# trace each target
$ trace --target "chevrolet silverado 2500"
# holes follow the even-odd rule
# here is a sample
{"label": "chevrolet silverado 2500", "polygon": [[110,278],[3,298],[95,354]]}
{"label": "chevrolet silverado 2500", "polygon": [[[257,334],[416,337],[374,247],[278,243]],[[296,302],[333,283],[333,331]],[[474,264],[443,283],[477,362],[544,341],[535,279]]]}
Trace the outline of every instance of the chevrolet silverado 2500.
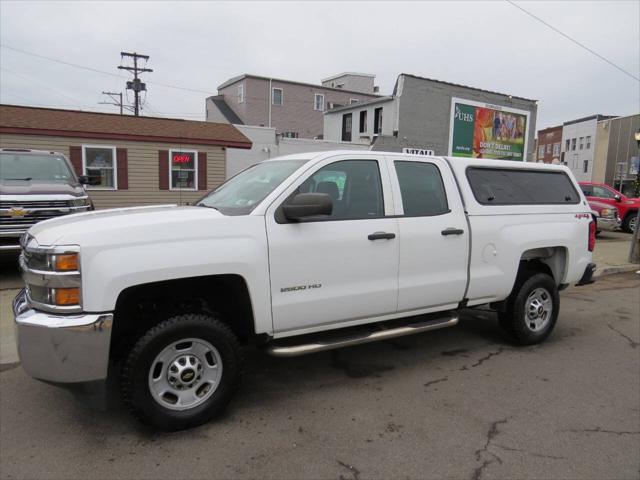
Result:
{"label": "chevrolet silverado 2500", "polygon": [[255,342],[272,355],[292,356],[453,326],[458,322],[458,310],[486,304],[497,311],[500,325],[518,345],[539,344],[551,334],[559,314],[559,290],[568,285],[591,283],[595,230],[590,207],[567,167],[492,160],[415,156],[395,153],[338,151],[295,155],[262,162],[238,174],[192,206],[156,206],[97,211],[45,221],[32,227],[22,241],[21,265],[26,287],[13,301],[19,352],[23,368],[33,377],[61,385],[105,380],[109,371],[119,374],[124,403],[140,420],[165,430],[187,428],[207,421],[227,404],[240,377],[241,345]]}

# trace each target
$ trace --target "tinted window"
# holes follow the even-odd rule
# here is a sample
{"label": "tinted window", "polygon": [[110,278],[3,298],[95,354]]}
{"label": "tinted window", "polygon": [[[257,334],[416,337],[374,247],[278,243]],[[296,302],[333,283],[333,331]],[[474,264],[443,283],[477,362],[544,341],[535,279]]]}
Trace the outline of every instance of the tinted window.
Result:
{"label": "tinted window", "polygon": [[333,211],[328,220],[378,218],[384,216],[384,207],[382,189],[378,162],[374,160],[349,160],[332,163],[320,169],[308,179],[297,189],[296,193],[326,193],[332,198]]}
{"label": "tinted window", "polygon": [[520,205],[543,204],[576,204],[580,202],[580,197],[568,176],[563,172],[486,168],[468,168],[466,174],[476,199],[480,204],[491,205]]}
{"label": "tinted window", "polygon": [[434,164],[419,162],[396,161],[395,166],[399,182],[405,216],[431,216],[449,212],[445,191],[440,172]]}

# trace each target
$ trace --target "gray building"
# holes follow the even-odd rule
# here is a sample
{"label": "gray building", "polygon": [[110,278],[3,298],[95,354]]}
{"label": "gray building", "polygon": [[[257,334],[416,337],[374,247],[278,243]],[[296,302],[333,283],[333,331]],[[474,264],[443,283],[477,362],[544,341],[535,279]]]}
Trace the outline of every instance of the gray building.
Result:
{"label": "gray building", "polygon": [[324,130],[326,139],[348,141],[360,143],[371,143],[374,150],[400,151],[404,148],[429,150],[436,155],[445,155],[524,160],[531,157],[534,146],[537,101],[521,97],[430,79],[408,74],[399,74],[392,96],[380,98],[338,108],[325,112]]}
{"label": "gray building", "polygon": [[275,127],[278,135],[287,138],[323,138],[323,114],[326,110],[340,106],[363,102],[376,98],[377,88],[373,85],[375,76],[369,74],[343,73],[323,80],[322,85],[244,74],[230,79],[218,86],[218,95],[206,99],[206,121],[269,127]]}

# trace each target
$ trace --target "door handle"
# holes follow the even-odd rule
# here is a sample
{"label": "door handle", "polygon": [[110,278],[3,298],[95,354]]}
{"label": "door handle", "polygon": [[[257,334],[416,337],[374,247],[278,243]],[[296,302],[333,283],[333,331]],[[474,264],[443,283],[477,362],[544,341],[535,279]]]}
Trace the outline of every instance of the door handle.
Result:
{"label": "door handle", "polygon": [[464,230],[455,228],[448,228],[446,229],[441,231],[441,233],[443,236],[454,235],[460,235],[464,233]]}
{"label": "door handle", "polygon": [[394,239],[396,235],[394,234],[396,233],[378,232],[373,233],[368,235],[368,239],[374,241],[374,240],[387,239]]}

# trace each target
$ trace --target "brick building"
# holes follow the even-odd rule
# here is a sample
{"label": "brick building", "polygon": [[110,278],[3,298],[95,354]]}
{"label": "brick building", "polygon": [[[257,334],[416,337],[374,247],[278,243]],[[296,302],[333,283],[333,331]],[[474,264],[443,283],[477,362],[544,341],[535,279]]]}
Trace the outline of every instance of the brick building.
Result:
{"label": "brick building", "polygon": [[538,135],[537,140],[534,160],[537,162],[552,163],[561,163],[561,157],[562,135],[563,128],[562,125],[559,126],[551,127],[538,131]]}

